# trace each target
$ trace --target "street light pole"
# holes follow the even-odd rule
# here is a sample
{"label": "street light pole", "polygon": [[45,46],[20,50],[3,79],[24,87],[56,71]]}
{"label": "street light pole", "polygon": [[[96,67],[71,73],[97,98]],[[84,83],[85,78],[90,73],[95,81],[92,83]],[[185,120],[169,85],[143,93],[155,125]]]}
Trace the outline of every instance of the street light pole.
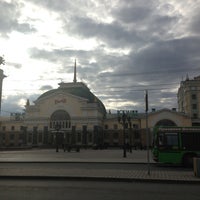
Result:
{"label": "street light pole", "polygon": [[129,143],[130,153],[132,153],[132,125],[130,115],[128,119],[129,123]]}
{"label": "street light pole", "polygon": [[147,157],[148,171],[148,175],[150,175],[150,158],[149,145],[150,139],[148,127],[148,90],[146,90],[145,93],[145,97],[146,111],[146,136],[147,140],[146,138],[147,144]]}
{"label": "street light pole", "polygon": [[126,135],[125,130],[125,122],[123,119],[123,156],[124,158],[127,157],[126,152],[126,136],[125,133]]}
{"label": "street light pole", "polygon": [[58,138],[59,130],[61,129],[61,125],[57,122],[54,128],[55,128],[56,132],[56,139],[55,137],[56,141],[56,152],[58,152],[59,151],[58,144],[59,146],[58,142]]}
{"label": "street light pole", "polygon": [[119,110],[118,112],[118,121],[121,125],[122,123],[123,131],[123,157],[127,157],[126,152],[126,134],[125,130],[127,126],[128,128],[128,123],[130,123],[131,119],[131,117],[127,115],[123,110],[122,115],[121,117],[120,112]]}

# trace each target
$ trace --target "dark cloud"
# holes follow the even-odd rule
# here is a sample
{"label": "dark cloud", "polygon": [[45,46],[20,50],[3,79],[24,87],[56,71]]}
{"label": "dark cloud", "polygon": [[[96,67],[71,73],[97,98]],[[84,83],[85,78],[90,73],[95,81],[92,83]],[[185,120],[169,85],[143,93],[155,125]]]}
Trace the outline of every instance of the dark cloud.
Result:
{"label": "dark cloud", "polygon": [[143,90],[148,89],[152,95],[150,99],[150,102],[153,107],[157,107],[163,105],[166,107],[176,107],[177,97],[177,89],[183,76],[185,78],[187,73],[192,77],[196,75],[200,70],[199,63],[200,59],[198,53],[200,49],[200,37],[186,37],[188,38],[175,39],[167,41],[159,41],[145,48],[137,53],[131,52],[123,64],[113,72],[103,72],[99,74],[99,79],[96,84],[100,85],[100,81],[111,87],[105,88],[104,92],[108,94],[112,93],[112,89],[115,89],[115,93],[113,93],[113,98],[118,91],[118,98],[130,101],[138,102],[138,108],[142,109],[143,105]]}
{"label": "dark cloud", "polygon": [[34,94],[25,96],[23,93],[23,95],[21,94],[16,94],[14,95],[10,95],[5,99],[2,100],[1,111],[2,115],[4,116],[8,116],[12,113],[19,112],[19,113],[23,113],[25,108],[25,104],[23,105],[19,105],[18,102],[23,99],[25,102],[28,98],[31,104],[33,104],[33,100],[34,101],[38,98],[40,94]]}
{"label": "dark cloud", "polygon": [[83,38],[94,38],[105,43],[105,44],[116,48],[117,47],[123,48],[132,46],[134,44],[141,44],[141,42],[144,42],[144,38],[140,37],[140,35],[136,32],[125,29],[121,24],[116,21],[110,24],[106,23],[98,22],[90,18],[86,17],[73,17],[71,26],[70,27],[67,23],[65,26],[65,30],[72,35]]}
{"label": "dark cloud", "polygon": [[196,5],[194,10],[193,11],[191,16],[190,21],[188,28],[188,30],[192,33],[196,33],[194,34],[200,35],[200,12],[199,14],[200,6],[198,5]]}
{"label": "dark cloud", "polygon": [[177,73],[179,73],[179,76],[191,72],[195,73],[199,70],[199,66],[200,58],[198,54],[200,50],[200,37],[188,37],[186,38],[174,39],[166,41],[159,41],[152,44],[137,53],[133,52],[129,53],[129,58],[127,58],[127,62],[125,62],[123,68],[118,68],[115,72],[111,73],[110,72],[102,73],[101,76],[135,76],[133,77],[139,76],[143,76],[142,80],[146,80],[143,78],[150,76],[155,76],[157,75],[162,76],[166,76],[168,73],[170,77],[175,76],[177,77]]}
{"label": "dark cloud", "polygon": [[22,97],[17,95],[9,95],[7,99],[5,100],[3,99],[1,108],[2,110],[2,115],[4,115],[5,117],[5,115],[9,116],[11,112],[12,113],[15,112],[19,112],[21,113],[25,111],[23,111],[24,109],[23,105],[21,108],[17,103]]}
{"label": "dark cloud", "polygon": [[200,59],[198,53],[200,49],[200,37],[185,37],[187,38],[174,39],[166,41],[160,41],[153,44],[146,48],[142,51],[135,55],[133,54],[132,58],[131,58],[134,64],[135,68],[138,72],[151,73],[152,71],[155,75],[158,73],[168,78],[173,78],[177,77],[177,73],[180,76],[187,73],[191,72],[196,73],[199,69],[199,65]]}
{"label": "dark cloud", "polygon": [[137,1],[133,0],[131,1],[125,1],[121,2],[121,6],[118,6],[114,8],[111,12],[117,19],[124,23],[135,23],[143,21],[143,22],[147,20],[150,16],[151,17],[154,12],[156,6],[155,1],[148,0],[142,1]]}
{"label": "dark cloud", "polygon": [[45,85],[41,87],[40,90],[45,91],[46,90],[50,90],[54,88],[50,85]]}
{"label": "dark cloud", "polygon": [[[73,68],[70,66],[74,66],[74,61],[71,60],[72,57],[77,59],[77,62],[80,63],[78,67],[77,67],[80,73],[81,74],[86,73],[84,74],[89,73],[94,74],[94,72],[98,73],[102,70],[104,70],[110,67],[114,68],[115,66],[119,66],[119,64],[123,62],[123,58],[120,58],[114,55],[108,54],[105,53],[103,49],[99,48],[99,49],[88,51],[90,50],[86,50],[60,49],[54,49],[50,51],[43,49],[31,48],[33,49],[29,49],[30,58],[47,60],[56,63],[61,63],[64,71],[68,70],[67,66],[68,66],[70,67],[69,71],[73,71]],[[91,62],[91,58],[96,60],[96,62]]]}
{"label": "dark cloud", "polygon": [[[149,43],[162,39],[166,38],[167,39],[175,33],[172,31],[176,25],[179,21],[180,15],[176,13],[173,15],[162,12],[159,4],[154,1],[146,2],[146,4],[140,1],[127,1],[120,6],[112,7],[110,14],[114,20],[110,23],[99,21],[86,15],[74,15],[67,18],[67,20],[62,19],[65,26],[66,33],[79,37],[84,38],[94,38],[108,46],[115,48],[139,48]],[[162,7],[167,7],[166,5]],[[149,7],[146,5],[150,5]]]}

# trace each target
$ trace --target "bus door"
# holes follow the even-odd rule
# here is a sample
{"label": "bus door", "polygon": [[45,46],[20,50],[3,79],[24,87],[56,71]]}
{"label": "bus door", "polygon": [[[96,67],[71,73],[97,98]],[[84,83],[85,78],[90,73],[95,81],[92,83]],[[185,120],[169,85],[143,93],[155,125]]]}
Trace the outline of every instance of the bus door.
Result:
{"label": "bus door", "polygon": [[180,163],[182,158],[181,159],[180,143],[179,138],[179,134],[177,133],[160,132],[158,135],[158,148],[159,150],[158,161],[162,163]]}

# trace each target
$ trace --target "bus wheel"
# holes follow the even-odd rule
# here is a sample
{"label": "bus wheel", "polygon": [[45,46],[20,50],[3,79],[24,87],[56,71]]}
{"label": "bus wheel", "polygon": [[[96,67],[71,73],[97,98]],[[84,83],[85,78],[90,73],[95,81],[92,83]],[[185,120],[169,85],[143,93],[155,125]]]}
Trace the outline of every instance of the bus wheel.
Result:
{"label": "bus wheel", "polygon": [[186,167],[193,167],[193,157],[195,157],[195,154],[185,154],[183,157],[183,166]]}

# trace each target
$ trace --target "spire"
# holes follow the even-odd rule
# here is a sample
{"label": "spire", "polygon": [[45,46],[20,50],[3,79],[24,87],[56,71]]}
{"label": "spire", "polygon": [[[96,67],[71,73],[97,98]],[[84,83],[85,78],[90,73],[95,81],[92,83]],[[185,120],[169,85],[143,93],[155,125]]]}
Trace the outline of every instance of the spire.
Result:
{"label": "spire", "polygon": [[189,79],[189,75],[187,73],[186,77],[186,81],[190,80]]}
{"label": "spire", "polygon": [[77,82],[76,75],[76,60],[75,58],[74,69],[74,78],[73,82],[76,83]]}
{"label": "spire", "polygon": [[27,99],[26,106],[30,106],[30,102],[29,99]]}

